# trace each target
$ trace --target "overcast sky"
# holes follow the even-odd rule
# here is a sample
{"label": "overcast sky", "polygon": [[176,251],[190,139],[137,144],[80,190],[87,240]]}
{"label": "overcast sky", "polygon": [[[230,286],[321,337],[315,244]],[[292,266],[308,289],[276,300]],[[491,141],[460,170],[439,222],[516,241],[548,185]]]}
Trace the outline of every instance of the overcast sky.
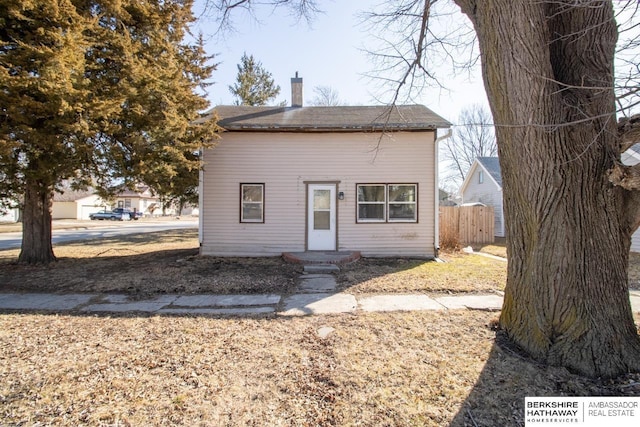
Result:
{"label": "overcast sky", "polygon": [[[212,20],[204,20],[194,29],[205,34],[207,53],[216,55],[215,60],[219,65],[213,76],[215,84],[208,89],[212,105],[233,104],[234,98],[227,87],[235,82],[237,66],[244,52],[255,57],[272,76],[282,91],[273,104],[285,101],[289,104],[291,99],[290,80],[297,71],[304,82],[304,99],[307,106],[314,97],[313,87],[328,86],[336,90],[344,103],[352,105],[373,105],[381,103],[375,97],[381,93],[378,83],[363,75],[372,72],[372,61],[362,49],[375,38],[360,23],[359,12],[372,9],[378,1],[366,0],[334,1],[326,0],[320,2],[324,13],[316,16],[310,27],[305,21],[298,22],[283,9],[276,10],[263,6],[254,18],[239,10],[234,16],[235,32],[226,34],[224,38],[213,36],[216,25]],[[421,91],[412,101],[425,105],[454,124],[461,109],[475,103],[486,104],[486,99],[479,71],[475,71],[470,79],[444,76],[442,80],[449,90],[431,89]],[[461,14],[455,19],[467,19]]]}

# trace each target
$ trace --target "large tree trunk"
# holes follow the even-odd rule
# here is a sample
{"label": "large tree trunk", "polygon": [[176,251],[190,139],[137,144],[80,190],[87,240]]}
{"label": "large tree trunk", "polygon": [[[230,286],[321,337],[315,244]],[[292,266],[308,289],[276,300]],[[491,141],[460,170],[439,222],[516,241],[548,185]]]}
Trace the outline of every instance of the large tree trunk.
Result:
{"label": "large tree trunk", "polygon": [[47,264],[56,260],[52,247],[52,206],[53,192],[50,187],[34,179],[27,179],[24,198],[22,246],[18,261],[19,263],[34,264]]}
{"label": "large tree trunk", "polygon": [[640,343],[633,319],[628,295],[627,268],[630,239],[638,209],[627,191],[610,183],[607,175],[619,157],[613,86],[613,59],[617,32],[610,1],[572,1],[536,2],[528,0],[455,0],[474,23],[480,46],[485,85],[494,117],[502,173],[509,262],[504,304],[500,322],[512,340],[533,356],[550,364],[564,366],[584,375],[609,377],[640,369]]}

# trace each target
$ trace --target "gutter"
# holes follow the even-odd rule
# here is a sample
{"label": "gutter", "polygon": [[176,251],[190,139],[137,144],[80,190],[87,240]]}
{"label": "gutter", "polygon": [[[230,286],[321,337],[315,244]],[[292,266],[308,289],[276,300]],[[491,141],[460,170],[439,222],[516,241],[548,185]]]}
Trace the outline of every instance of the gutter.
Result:
{"label": "gutter", "polygon": [[440,142],[449,138],[452,136],[452,130],[450,127],[445,134],[436,138],[434,146],[435,154],[434,152],[435,162],[434,172],[435,192],[435,200],[434,207],[435,205],[434,220],[434,252],[436,259],[438,258],[440,249],[439,244],[439,172],[438,168],[439,162],[439,142]]}

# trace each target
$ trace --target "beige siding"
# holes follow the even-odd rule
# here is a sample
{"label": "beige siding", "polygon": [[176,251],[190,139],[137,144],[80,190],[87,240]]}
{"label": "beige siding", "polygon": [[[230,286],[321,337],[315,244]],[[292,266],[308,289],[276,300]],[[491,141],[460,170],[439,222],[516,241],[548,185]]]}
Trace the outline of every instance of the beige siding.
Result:
{"label": "beige siding", "polygon": [[[385,256],[389,255],[430,257],[434,255],[434,220],[435,204],[434,132],[417,132],[395,133],[391,139],[384,139],[377,150],[379,135],[363,133],[238,133],[224,133],[217,147],[205,151],[201,211],[202,228],[201,233],[202,253],[206,255],[278,255],[284,251],[304,251],[306,243],[306,182],[339,182],[337,191],[345,194],[344,200],[338,201],[338,245],[340,250],[359,250],[366,256]],[[392,223],[356,224],[356,187],[357,183],[418,183],[418,223]],[[240,195],[240,183],[265,183],[265,224],[239,223]]]}
{"label": "beige siding", "polygon": [[61,202],[59,201],[53,202],[52,211],[52,219],[89,219],[89,214],[105,208],[105,204],[96,194],[91,196],[85,197],[72,202]]}
{"label": "beige siding", "polygon": [[76,202],[54,202],[52,206],[52,219],[77,219],[77,207]]}

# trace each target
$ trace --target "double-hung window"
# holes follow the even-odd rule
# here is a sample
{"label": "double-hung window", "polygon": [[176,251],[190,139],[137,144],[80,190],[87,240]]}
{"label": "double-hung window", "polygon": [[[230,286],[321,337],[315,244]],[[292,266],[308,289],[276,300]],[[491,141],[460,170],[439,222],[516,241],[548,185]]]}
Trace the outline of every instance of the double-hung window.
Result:
{"label": "double-hung window", "polygon": [[368,184],[361,184],[357,186],[357,200],[358,222],[386,222],[386,185]]}
{"label": "double-hung window", "polygon": [[388,220],[391,222],[417,222],[417,184],[390,184],[387,186],[388,194]]}
{"label": "double-hung window", "polygon": [[240,218],[240,222],[247,223],[264,223],[264,184],[241,184],[240,187],[241,197]]}
{"label": "double-hung window", "polygon": [[378,222],[417,222],[417,184],[357,184],[357,222],[361,223]]}

